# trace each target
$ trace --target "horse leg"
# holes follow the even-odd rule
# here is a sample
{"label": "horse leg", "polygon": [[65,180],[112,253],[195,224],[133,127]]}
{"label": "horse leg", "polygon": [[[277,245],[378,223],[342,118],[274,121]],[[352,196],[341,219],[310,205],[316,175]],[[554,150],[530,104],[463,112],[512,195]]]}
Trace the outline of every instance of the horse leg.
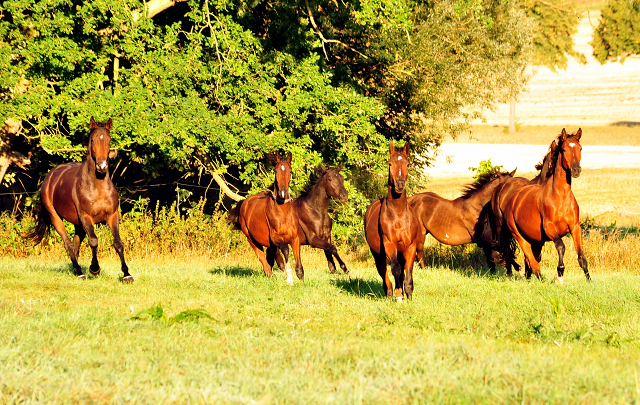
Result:
{"label": "horse leg", "polygon": [[483,250],[487,264],[490,270],[490,274],[495,274],[496,270],[496,268],[495,264],[493,260],[493,252],[492,248],[490,244],[483,243],[479,245]]}
{"label": "horse leg", "polygon": [[588,265],[585,253],[584,254],[583,244],[582,231],[580,225],[576,220],[576,224],[571,228],[571,233],[578,256],[578,262],[581,268],[582,268],[587,280],[589,281],[591,280],[590,275],[588,269]]}
{"label": "horse leg", "polygon": [[[92,259],[90,267],[90,273],[94,276],[100,275],[100,267],[97,258],[98,239],[95,231],[93,223],[90,217],[83,213],[79,213],[79,218],[84,231],[88,237],[88,242],[91,248],[92,252]],[[115,245],[115,234],[114,236],[114,247]],[[112,226],[110,222],[110,227]]]}
{"label": "horse leg", "polygon": [[[538,259],[540,256],[541,245],[537,245],[534,247],[519,234],[514,235],[522,250],[525,256],[525,265],[528,265],[530,270],[527,270],[527,279],[529,279],[531,275],[531,272],[537,276],[542,281],[543,277],[540,270]],[[535,248],[536,252],[533,252]]]}
{"label": "horse leg", "polygon": [[382,285],[384,294],[389,298],[393,297],[392,296],[392,288],[390,279],[387,271],[387,267],[386,256],[381,253],[377,253],[371,250],[372,255],[373,255],[376,267],[378,272],[382,279]]}
{"label": "horse leg", "polygon": [[289,259],[289,245],[283,241],[279,243],[279,248],[282,252],[284,256],[285,264],[286,279],[286,283],[291,286],[294,285],[294,281],[292,275],[292,270]]}
{"label": "horse leg", "polygon": [[82,272],[77,260],[77,257],[74,245],[69,238],[62,220],[55,211],[55,210],[52,206],[50,210],[47,206],[47,211],[49,212],[52,224],[54,228],[62,238],[65,248],[71,260],[74,271],[75,276],[80,279],[86,279],[86,276]]}
{"label": "horse leg", "polygon": [[323,239],[316,235],[314,235],[308,240],[310,247],[316,248],[323,249],[329,265],[330,273],[336,273],[335,264],[333,260],[334,255],[338,261],[341,268],[346,274],[349,274],[346,264],[342,260],[339,255],[336,247],[331,243]]}
{"label": "horse leg", "polygon": [[300,255],[301,247],[300,241],[297,235],[295,235],[293,240],[291,244],[291,249],[292,247],[294,257],[296,261],[296,273],[298,278],[302,281],[304,281],[304,271],[301,259],[301,253]]}
{"label": "horse leg", "polygon": [[274,262],[277,263],[278,266],[283,272],[285,267],[284,260],[277,246],[271,246],[266,249],[266,258],[270,268],[273,268]]}
{"label": "horse leg", "polygon": [[[119,232],[119,214],[117,210],[107,218],[107,222],[110,228],[113,237],[114,243],[113,245],[120,259],[121,263],[121,270],[123,273],[123,282],[130,283],[134,281],[134,278],[130,275],[128,267],[125,260],[124,253],[124,245],[121,239]],[[97,258],[94,251],[94,256],[96,267],[97,265]],[[90,226],[92,233],[93,231],[93,225]],[[96,239],[96,249],[97,247],[97,237]],[[99,272],[99,266],[98,269]]]}
{"label": "horse leg", "polygon": [[416,247],[409,246],[405,251],[403,255],[404,279],[404,289],[408,299],[411,300],[414,286],[412,274],[415,261],[417,254]]}
{"label": "horse leg", "polygon": [[564,262],[565,245],[564,244],[561,237],[557,234],[553,239],[554,244],[556,248],[558,255],[557,275],[555,279],[555,283],[562,285],[564,280],[563,279],[565,267]]}
{"label": "horse leg", "polygon": [[82,242],[86,236],[86,233],[81,225],[75,225],[74,244],[74,249],[76,257],[77,258],[79,258],[79,254],[80,246]]}
{"label": "horse leg", "polygon": [[337,273],[336,272],[336,269],[335,264],[332,253],[327,249],[323,249],[324,253],[327,260],[328,265],[330,273],[333,274]]}
{"label": "horse leg", "polygon": [[391,268],[391,272],[394,278],[395,284],[394,294],[397,302],[402,302],[404,299],[403,288],[403,284],[404,272],[399,260],[398,259],[398,253],[395,244],[390,241],[386,240],[384,242],[385,253]]}
{"label": "horse leg", "polygon": [[421,227],[420,230],[420,237],[418,241],[418,243],[416,247],[416,257],[418,261],[419,266],[423,269],[425,266],[425,259],[424,246],[426,239],[426,231],[425,229]]}

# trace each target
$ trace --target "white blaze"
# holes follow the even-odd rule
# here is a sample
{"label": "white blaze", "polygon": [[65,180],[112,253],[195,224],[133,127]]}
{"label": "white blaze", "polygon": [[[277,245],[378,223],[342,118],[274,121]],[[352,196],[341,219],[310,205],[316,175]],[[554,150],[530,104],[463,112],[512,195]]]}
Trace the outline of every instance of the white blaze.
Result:
{"label": "white blaze", "polygon": [[283,164],[281,167],[282,172],[283,171],[285,171],[285,167]]}

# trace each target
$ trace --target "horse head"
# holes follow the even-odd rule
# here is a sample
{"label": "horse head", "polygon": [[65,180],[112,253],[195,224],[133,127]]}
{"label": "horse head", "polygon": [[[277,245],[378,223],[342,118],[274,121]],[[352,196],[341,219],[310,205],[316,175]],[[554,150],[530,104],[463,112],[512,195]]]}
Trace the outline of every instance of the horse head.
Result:
{"label": "horse head", "polygon": [[88,148],[89,158],[94,160],[96,171],[101,174],[107,173],[108,167],[108,158],[114,157],[114,153],[110,152],[110,142],[111,140],[110,131],[112,127],[112,120],[110,119],[105,122],[96,122],[92,116],[90,122],[90,127],[91,131],[89,137],[89,143]]}
{"label": "horse head", "polygon": [[406,186],[406,181],[408,174],[408,156],[410,151],[408,142],[405,142],[404,147],[400,148],[395,147],[392,140],[389,147],[390,154],[389,165],[389,186],[391,186],[394,192],[401,195],[405,190]]}
{"label": "horse head", "polygon": [[562,157],[561,163],[566,172],[570,171],[572,177],[577,178],[581,175],[581,166],[580,166],[582,146],[579,142],[582,134],[581,128],[574,134],[568,135],[563,127],[558,147],[562,148],[559,153]]}
{"label": "horse head", "polygon": [[319,167],[320,173],[322,176],[323,185],[326,191],[329,196],[337,199],[344,204],[348,199],[348,194],[344,186],[344,177],[340,173],[343,167],[341,163],[338,167],[332,168],[325,168],[322,166]]}
{"label": "horse head", "polygon": [[277,151],[275,154],[269,154],[268,156],[269,160],[273,162],[276,170],[275,183],[274,185],[276,197],[286,201],[291,199],[289,189],[290,186],[292,167],[291,168],[292,155],[289,151],[286,156],[282,157]]}

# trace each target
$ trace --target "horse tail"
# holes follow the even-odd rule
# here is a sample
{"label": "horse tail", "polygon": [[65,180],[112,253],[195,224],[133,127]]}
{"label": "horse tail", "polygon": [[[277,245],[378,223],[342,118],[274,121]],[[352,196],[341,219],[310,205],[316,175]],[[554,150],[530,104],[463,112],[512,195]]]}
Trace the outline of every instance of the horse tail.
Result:
{"label": "horse tail", "polygon": [[36,222],[32,228],[30,229],[28,233],[22,236],[27,239],[31,239],[36,245],[40,243],[50,235],[50,229],[52,224],[50,216],[46,209],[43,209],[43,204],[41,198],[37,204],[35,208]]}
{"label": "horse tail", "polygon": [[239,219],[240,212],[241,206],[244,200],[241,200],[229,211],[227,217],[227,221],[229,224],[233,224],[233,229],[236,230],[241,230]]}
{"label": "horse tail", "polygon": [[503,220],[500,229],[500,233],[499,237],[498,244],[500,254],[499,261],[496,263],[504,267],[510,263],[515,263],[515,255],[518,248],[517,243],[510,230]]}

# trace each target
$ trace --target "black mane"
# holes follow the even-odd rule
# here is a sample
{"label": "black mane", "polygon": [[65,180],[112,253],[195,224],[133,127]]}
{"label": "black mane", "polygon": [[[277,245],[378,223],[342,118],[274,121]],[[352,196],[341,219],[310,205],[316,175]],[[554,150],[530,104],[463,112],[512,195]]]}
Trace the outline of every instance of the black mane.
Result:
{"label": "black mane", "polygon": [[468,185],[463,188],[463,193],[461,197],[462,198],[466,199],[471,197],[479,191],[488,183],[502,176],[509,175],[510,173],[506,171],[501,171],[497,168],[495,168],[491,171],[480,174],[477,178],[476,181]]}
{"label": "black mane", "polygon": [[298,198],[303,198],[307,197],[320,181],[325,174],[330,171],[336,169],[332,168],[326,168],[320,164],[314,168],[307,183],[303,188]]}

